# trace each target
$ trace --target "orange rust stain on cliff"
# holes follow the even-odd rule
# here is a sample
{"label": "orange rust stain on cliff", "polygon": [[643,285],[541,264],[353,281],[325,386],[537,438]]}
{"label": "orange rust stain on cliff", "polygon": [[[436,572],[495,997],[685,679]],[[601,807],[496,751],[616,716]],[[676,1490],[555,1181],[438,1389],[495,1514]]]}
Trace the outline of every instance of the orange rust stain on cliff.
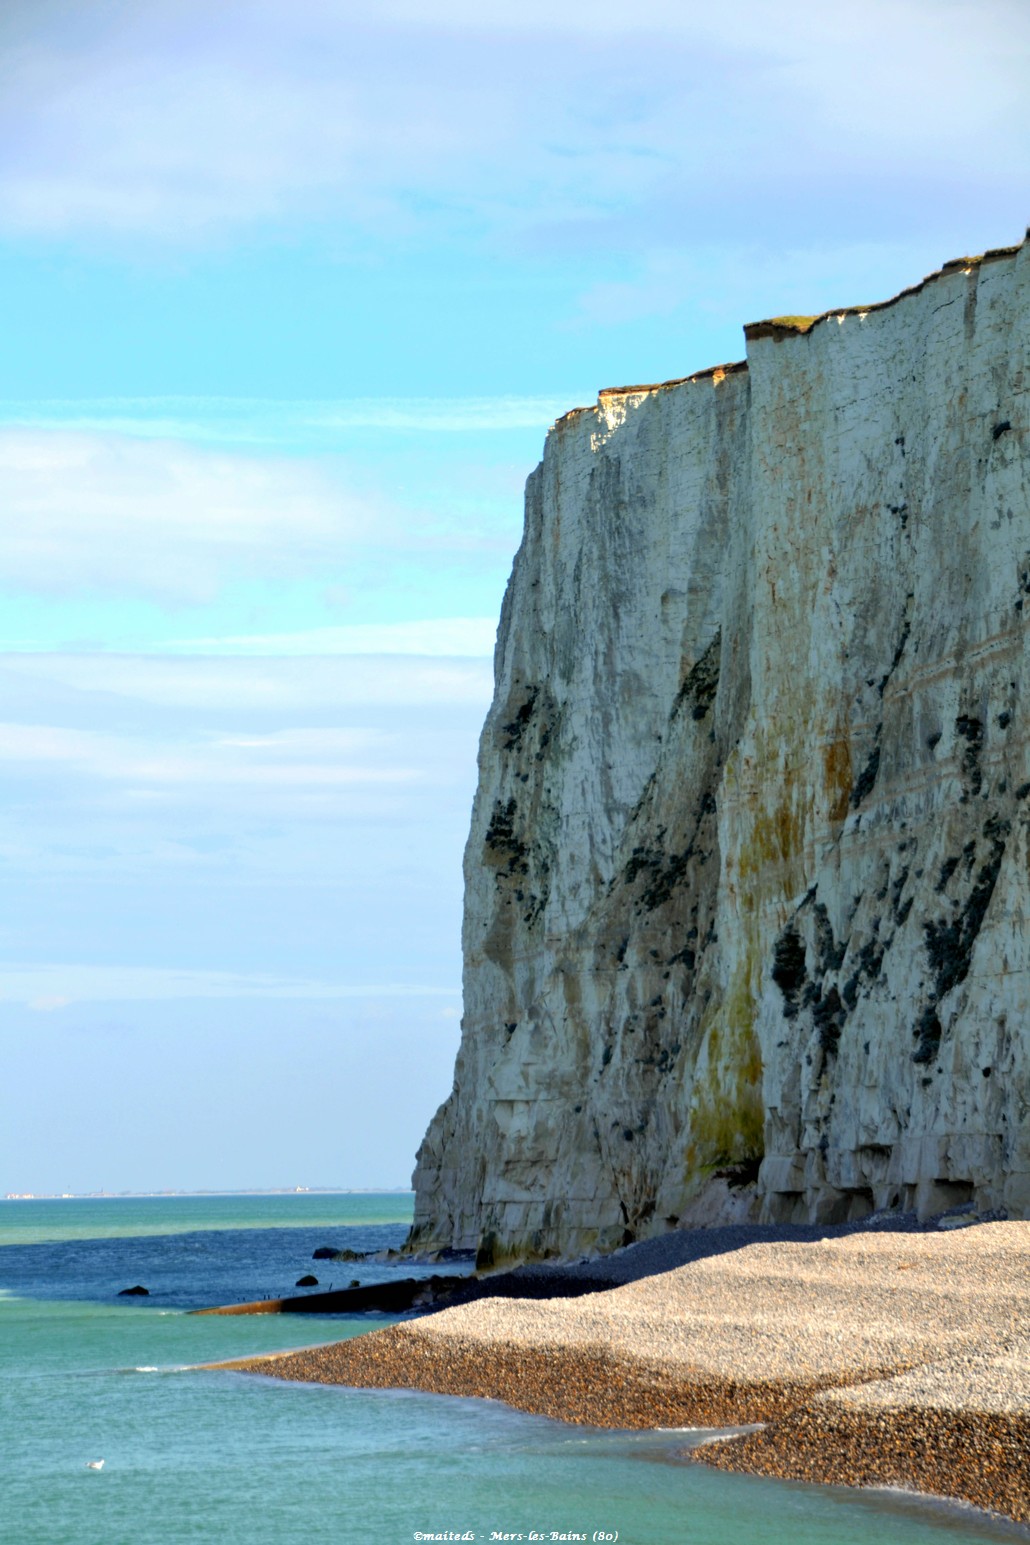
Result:
{"label": "orange rust stain on cliff", "polygon": [[824,788],[827,796],[827,814],[829,822],[834,825],[839,825],[846,819],[852,789],[850,745],[846,736],[839,735],[823,747]]}
{"label": "orange rust stain on cliff", "polygon": [[793,780],[787,778],[779,802],[770,809],[760,810],[755,814],[750,840],[741,852],[739,866],[741,877],[756,877],[769,866],[786,866],[799,854],[803,846],[804,822],[791,796]]}
{"label": "orange rust stain on cliff", "polygon": [[727,376],[748,371],[745,360],[711,366],[687,376],[656,383],[640,384],[606,388],[600,390],[598,396],[598,404],[607,399],[628,396],[649,394],[707,380],[711,381],[713,385],[719,385]]}

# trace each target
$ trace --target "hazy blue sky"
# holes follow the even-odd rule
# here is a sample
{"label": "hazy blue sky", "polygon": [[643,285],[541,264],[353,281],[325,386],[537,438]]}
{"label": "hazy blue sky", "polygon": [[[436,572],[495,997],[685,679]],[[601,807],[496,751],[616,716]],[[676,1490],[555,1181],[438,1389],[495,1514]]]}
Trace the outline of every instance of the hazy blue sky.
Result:
{"label": "hazy blue sky", "polygon": [[0,1033],[3,1049],[0,1191],[406,1183],[423,1126],[448,1089],[460,1018],[460,868],[496,615],[521,526],[521,489],[553,417],[607,385],[668,378],[741,355],[745,320],[884,298],[954,256],[1020,240],[1030,213],[1030,9],[1023,0],[763,0],[488,4],[482,0],[6,0],[0,10],[0,695]]}

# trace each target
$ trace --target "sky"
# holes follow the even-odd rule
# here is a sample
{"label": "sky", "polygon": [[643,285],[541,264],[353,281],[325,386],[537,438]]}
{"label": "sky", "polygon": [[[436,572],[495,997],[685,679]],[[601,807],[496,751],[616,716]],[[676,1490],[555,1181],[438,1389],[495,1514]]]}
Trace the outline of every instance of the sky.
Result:
{"label": "sky", "polygon": [[1030,214],[1030,7],[1020,0],[749,0],[722,7],[690,0],[493,5],[487,0],[5,0],[0,14],[0,574],[0,1194],[279,1186],[406,1187],[422,1131],[449,1089],[460,1024],[461,866],[498,609],[521,531],[523,486],[554,418],[608,386],[666,379],[743,356],[744,322],[884,299],[954,257],[1021,240]]}

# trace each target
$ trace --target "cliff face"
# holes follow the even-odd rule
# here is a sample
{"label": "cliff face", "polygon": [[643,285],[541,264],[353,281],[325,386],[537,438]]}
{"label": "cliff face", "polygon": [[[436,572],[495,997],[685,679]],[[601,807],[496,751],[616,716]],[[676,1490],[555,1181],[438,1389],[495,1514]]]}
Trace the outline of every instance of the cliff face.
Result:
{"label": "cliff face", "polygon": [[931,1212],[966,1199],[1030,1216],[1030,993],[1028,989],[1030,468],[1030,244],[954,264],[883,307],[747,328],[747,362],[674,383],[602,393],[597,406],[560,419],[527,486],[525,532],[504,603],[465,869],[465,1017],[453,1093],[432,1122],[417,1159],[414,1243],[481,1247],[487,1257],[606,1248],[679,1223],[733,1215],[830,1222],[889,1205]]}

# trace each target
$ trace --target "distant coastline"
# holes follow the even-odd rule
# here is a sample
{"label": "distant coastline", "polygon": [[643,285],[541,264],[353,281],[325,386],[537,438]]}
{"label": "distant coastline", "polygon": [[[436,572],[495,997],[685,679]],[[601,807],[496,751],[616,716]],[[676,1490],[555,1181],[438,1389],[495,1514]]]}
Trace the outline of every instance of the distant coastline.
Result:
{"label": "distant coastline", "polygon": [[112,1192],[102,1190],[82,1193],[7,1192],[2,1200],[11,1201],[92,1200],[133,1200],[169,1198],[311,1195],[320,1196],[347,1195],[414,1195],[409,1187],[343,1187],[290,1186],[284,1187],[225,1189],[128,1191]]}

